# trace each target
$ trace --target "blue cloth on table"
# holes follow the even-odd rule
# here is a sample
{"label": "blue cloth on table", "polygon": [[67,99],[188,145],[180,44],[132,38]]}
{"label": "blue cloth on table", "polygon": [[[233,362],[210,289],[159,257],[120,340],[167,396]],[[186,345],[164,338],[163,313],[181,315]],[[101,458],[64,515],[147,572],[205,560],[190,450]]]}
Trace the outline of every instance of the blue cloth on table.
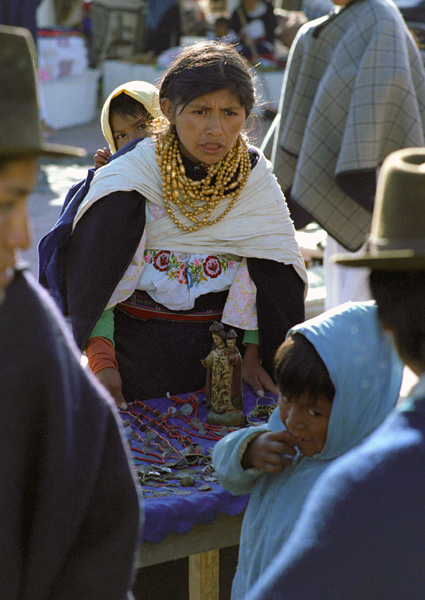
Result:
{"label": "blue cloth on table", "polygon": [[[184,496],[173,493],[167,496],[151,497],[143,497],[145,520],[143,536],[144,540],[155,543],[161,543],[172,531],[182,534],[187,534],[196,523],[205,524],[210,524],[216,520],[221,513],[233,516],[243,513],[248,501],[249,495],[235,496],[223,489],[219,483],[207,482],[196,480],[196,487],[184,488],[178,486],[180,490],[191,490],[190,494]],[[245,416],[256,406],[257,396],[248,386],[244,385],[243,396],[244,412]],[[145,404],[154,410],[158,409],[163,413],[173,405],[172,399],[166,398],[147,400]],[[205,455],[215,445],[216,441],[195,436],[192,428],[190,436],[195,444],[203,446]],[[206,422],[207,409],[205,403],[205,394],[198,391],[196,395],[199,401],[198,417],[202,423]],[[141,454],[132,450],[133,461],[136,467],[149,464],[140,459]],[[277,403],[277,397],[269,393],[269,398],[261,399],[260,403]],[[183,426],[181,419],[173,417],[169,419],[170,425]],[[134,448],[141,449],[143,444],[130,438],[130,445]],[[213,489],[207,491],[199,491],[199,487],[206,483]],[[141,406],[130,404],[138,415],[141,411]],[[176,448],[182,449],[181,445],[174,440],[170,440]],[[124,421],[131,415],[122,411],[121,415]],[[134,425],[133,430],[138,432],[143,439],[144,435]],[[188,398],[191,394],[179,395],[178,398]],[[130,437],[129,426],[126,433]],[[153,416],[149,410],[148,416]],[[193,413],[188,419],[193,419]],[[166,462],[171,462],[176,459],[171,459]]]}

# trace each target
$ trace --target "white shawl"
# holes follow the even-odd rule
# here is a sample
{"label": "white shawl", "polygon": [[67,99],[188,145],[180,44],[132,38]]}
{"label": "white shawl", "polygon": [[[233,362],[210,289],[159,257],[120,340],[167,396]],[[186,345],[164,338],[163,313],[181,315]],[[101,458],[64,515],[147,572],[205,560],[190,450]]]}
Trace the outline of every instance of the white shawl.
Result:
{"label": "white shawl", "polygon": [[[232,254],[242,257],[251,257],[268,259],[292,265],[307,285],[307,276],[304,263],[295,236],[295,232],[284,197],[277,181],[271,170],[271,164],[260,151],[256,150],[260,156],[258,163],[251,172],[245,186],[237,200],[225,218],[215,224],[193,232],[185,232],[179,229],[167,215],[146,225],[146,248],[171,250],[176,252],[226,254]],[[155,145],[152,139],[146,139],[130,151],[116,159],[96,172],[87,195],[80,206],[74,221],[73,227],[96,201],[113,192],[136,190],[157,206],[164,207],[161,176],[155,156]],[[211,215],[212,220],[220,215],[224,209],[220,204]]]}

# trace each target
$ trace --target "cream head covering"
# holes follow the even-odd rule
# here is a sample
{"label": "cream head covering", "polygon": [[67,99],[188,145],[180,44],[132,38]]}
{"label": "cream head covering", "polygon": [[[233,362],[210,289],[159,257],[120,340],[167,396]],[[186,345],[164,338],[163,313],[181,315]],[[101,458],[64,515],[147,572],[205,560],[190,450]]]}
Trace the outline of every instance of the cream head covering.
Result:
{"label": "cream head covering", "polygon": [[101,126],[103,134],[109,145],[112,153],[115,153],[117,150],[110,125],[109,118],[110,103],[112,99],[124,93],[141,103],[154,119],[163,116],[159,104],[159,93],[157,88],[153,85],[144,81],[130,81],[114,89],[105,102],[102,109],[101,116]]}

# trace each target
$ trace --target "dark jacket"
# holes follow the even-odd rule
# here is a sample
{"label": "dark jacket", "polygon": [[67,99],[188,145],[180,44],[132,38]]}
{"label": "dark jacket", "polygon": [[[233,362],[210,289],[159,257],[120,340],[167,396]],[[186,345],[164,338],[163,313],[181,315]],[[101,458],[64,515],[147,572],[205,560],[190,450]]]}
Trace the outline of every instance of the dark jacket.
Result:
{"label": "dark jacket", "polygon": [[133,565],[139,530],[139,502],[121,427],[115,407],[92,376],[86,374],[79,362],[75,346],[57,309],[46,293],[26,273],[19,273],[7,291],[5,301],[0,307],[0,440],[0,517],[1,521],[0,552],[0,598],[6,600],[92,600],[96,598],[120,600],[131,597]]}

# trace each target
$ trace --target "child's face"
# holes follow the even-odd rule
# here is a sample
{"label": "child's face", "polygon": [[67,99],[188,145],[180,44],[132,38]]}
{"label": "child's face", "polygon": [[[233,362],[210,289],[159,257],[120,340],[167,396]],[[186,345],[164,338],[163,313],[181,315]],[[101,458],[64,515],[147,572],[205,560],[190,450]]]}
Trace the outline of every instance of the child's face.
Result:
{"label": "child's face", "polygon": [[148,135],[146,129],[147,123],[147,119],[144,113],[134,116],[129,114],[125,115],[122,115],[114,111],[110,116],[110,125],[117,150],[119,150],[128,143],[134,140],[147,137]]}
{"label": "child's face", "polygon": [[306,456],[311,457],[322,451],[326,443],[328,427],[332,404],[325,395],[321,395],[316,399],[312,400],[309,392],[303,392],[295,402],[281,394],[279,396],[279,408],[281,421],[292,435],[294,436],[295,442],[300,452]]}

